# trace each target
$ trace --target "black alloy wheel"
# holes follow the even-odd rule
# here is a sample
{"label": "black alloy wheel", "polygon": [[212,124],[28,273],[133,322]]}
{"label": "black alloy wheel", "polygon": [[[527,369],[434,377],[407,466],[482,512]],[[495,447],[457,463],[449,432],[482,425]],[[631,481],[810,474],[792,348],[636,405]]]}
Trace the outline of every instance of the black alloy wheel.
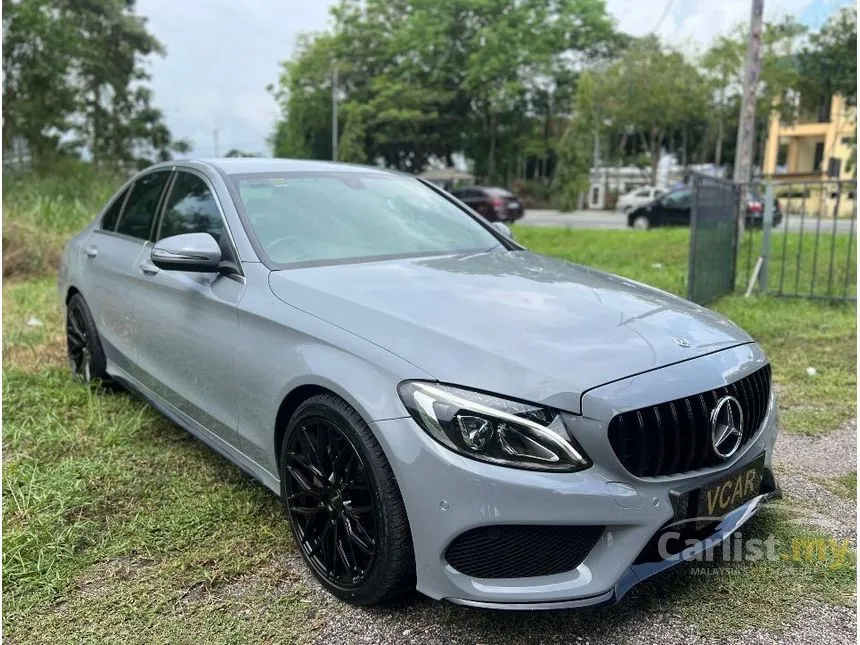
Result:
{"label": "black alloy wheel", "polygon": [[375,503],[365,465],[360,456],[344,435],[326,417],[307,418],[291,435],[285,455],[288,478],[286,485],[290,514],[307,557],[317,571],[332,583],[345,589],[358,586],[365,581],[375,561],[378,539]]}
{"label": "black alloy wheel", "polygon": [[67,342],[67,350],[70,370],[75,377],[89,384],[99,381],[106,383],[110,381],[106,371],[106,361],[95,325],[86,303],[80,294],[75,294],[70,299],[67,305],[66,338]]}
{"label": "black alloy wheel", "polygon": [[342,599],[359,604],[375,604],[389,600],[414,586],[414,555],[403,503],[389,465],[378,443],[367,425],[355,411],[339,398],[327,394],[313,397],[301,405],[290,420],[281,447],[281,482],[282,498],[301,553],[316,578],[331,592]]}

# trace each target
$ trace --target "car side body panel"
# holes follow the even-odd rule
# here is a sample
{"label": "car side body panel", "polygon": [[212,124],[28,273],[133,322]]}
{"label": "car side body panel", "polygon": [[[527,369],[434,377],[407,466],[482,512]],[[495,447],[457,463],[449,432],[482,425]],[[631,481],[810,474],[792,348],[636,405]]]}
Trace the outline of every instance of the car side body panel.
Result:
{"label": "car side body panel", "polygon": [[391,384],[410,378],[431,378],[427,373],[390,352],[335,325],[324,321],[278,299],[268,287],[269,271],[260,264],[247,266],[248,297],[242,300],[239,309],[239,327],[234,356],[234,375],[239,401],[238,433],[241,450],[276,478],[278,472],[275,440],[276,420],[280,404],[291,392],[303,386],[318,386],[332,391],[348,402],[367,422],[407,416],[407,412]]}

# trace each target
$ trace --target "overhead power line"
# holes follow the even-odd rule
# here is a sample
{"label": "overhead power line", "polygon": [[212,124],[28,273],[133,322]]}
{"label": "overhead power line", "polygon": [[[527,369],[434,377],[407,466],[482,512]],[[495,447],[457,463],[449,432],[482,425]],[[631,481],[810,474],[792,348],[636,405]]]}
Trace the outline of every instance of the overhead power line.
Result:
{"label": "overhead power line", "polygon": [[662,23],[668,14],[674,3],[674,0],[668,0],[663,12],[658,22],[652,31],[652,33],[656,33],[659,29]]}

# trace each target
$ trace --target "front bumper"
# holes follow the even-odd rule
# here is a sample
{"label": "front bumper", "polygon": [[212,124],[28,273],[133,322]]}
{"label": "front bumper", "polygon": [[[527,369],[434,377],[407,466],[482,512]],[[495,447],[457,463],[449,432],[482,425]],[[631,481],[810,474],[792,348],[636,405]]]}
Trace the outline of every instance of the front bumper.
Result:
{"label": "front bumper", "polygon": [[[660,562],[635,563],[654,536],[675,517],[671,491],[701,486],[751,462],[764,452],[765,467],[769,469],[777,424],[774,399],[760,430],[734,458],[719,468],[672,477],[639,479],[626,472],[608,447],[605,431],[607,421],[577,417],[577,438],[596,465],[576,473],[534,472],[496,466],[465,458],[441,446],[420,429],[410,417],[375,422],[373,426],[394,470],[409,518],[416,561],[417,589],[430,597],[473,606],[512,609],[554,609],[610,603],[622,598],[635,584],[696,555],[696,549]],[[570,571],[553,575],[516,578],[474,578],[457,571],[445,560],[445,551],[455,538],[473,528],[512,524],[527,525],[605,526],[604,532],[580,565]],[[769,492],[756,497],[725,516],[712,535],[700,546],[702,551],[715,545],[743,525],[775,493]],[[679,369],[671,368],[674,383],[691,383],[680,378],[694,361]],[[750,371],[760,365],[761,355],[748,362]],[[629,391],[642,392],[642,382]],[[712,382],[697,390],[715,387]],[[655,378],[644,374],[639,380]]]}

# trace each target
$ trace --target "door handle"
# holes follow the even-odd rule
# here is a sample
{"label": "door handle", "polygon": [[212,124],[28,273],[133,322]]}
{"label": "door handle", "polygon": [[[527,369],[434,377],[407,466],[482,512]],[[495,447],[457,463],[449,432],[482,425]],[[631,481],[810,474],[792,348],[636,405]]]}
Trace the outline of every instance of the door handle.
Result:
{"label": "door handle", "polygon": [[94,246],[89,246],[91,247],[87,247],[84,251],[87,256],[91,258],[95,258],[98,254],[98,249]]}
{"label": "door handle", "polygon": [[141,272],[147,275],[154,275],[159,272],[159,268],[154,265],[150,263],[143,263],[138,266]]}

